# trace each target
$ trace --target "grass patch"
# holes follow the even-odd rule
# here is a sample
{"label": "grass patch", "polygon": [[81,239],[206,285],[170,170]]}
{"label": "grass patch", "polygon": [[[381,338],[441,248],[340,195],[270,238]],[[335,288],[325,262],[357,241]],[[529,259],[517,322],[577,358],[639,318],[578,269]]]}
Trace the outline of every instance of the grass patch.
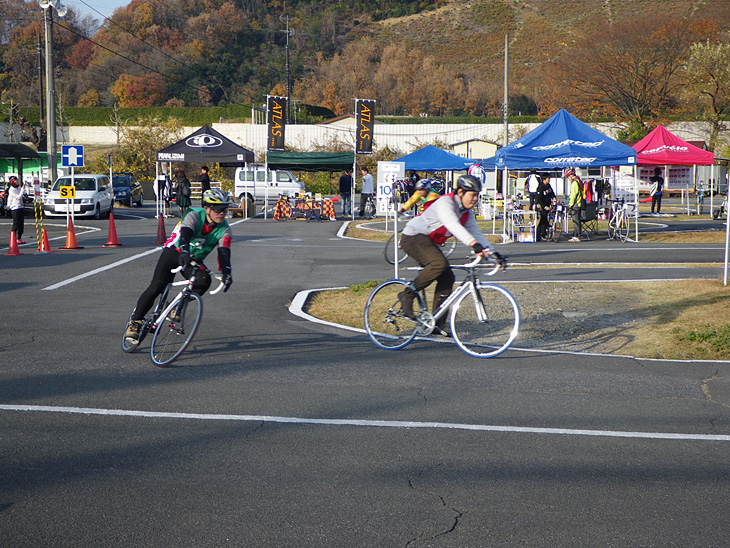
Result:
{"label": "grass patch", "polygon": [[695,243],[699,244],[706,243],[724,243],[726,236],[725,231],[716,231],[683,232],[647,233],[639,233],[639,242],[656,243]]}
{"label": "grass patch", "polygon": [[[661,359],[730,360],[730,288],[723,286],[720,280],[694,279],[656,283],[631,282],[604,284],[517,284],[503,284],[515,295],[524,316],[516,346],[592,351]],[[380,282],[370,281],[344,289],[315,293],[308,303],[308,312],[317,318],[362,329],[364,305],[370,292]]]}

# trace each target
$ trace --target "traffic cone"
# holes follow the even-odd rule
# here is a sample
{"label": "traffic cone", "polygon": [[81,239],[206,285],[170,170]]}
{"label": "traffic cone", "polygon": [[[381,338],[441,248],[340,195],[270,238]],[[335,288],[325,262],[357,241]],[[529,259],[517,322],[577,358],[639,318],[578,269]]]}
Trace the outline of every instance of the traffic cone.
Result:
{"label": "traffic cone", "polygon": [[9,256],[19,256],[24,254],[20,253],[18,248],[17,237],[15,231],[11,231],[10,240],[9,251],[4,255]]}
{"label": "traffic cone", "polygon": [[157,239],[153,244],[164,244],[167,239],[165,230],[163,214],[159,216],[158,228]]}
{"label": "traffic cone", "polygon": [[109,233],[108,242],[101,247],[118,247],[123,245],[118,240],[115,226],[113,212],[110,211],[109,216]]}
{"label": "traffic cone", "polygon": [[77,245],[74,227],[73,220],[70,216],[68,220],[66,239],[66,245],[58,249],[65,250],[76,250],[83,249],[83,247],[78,247]]}
{"label": "traffic cone", "polygon": [[42,235],[41,244],[39,251],[36,253],[51,253],[54,251],[50,249],[50,246],[47,233],[45,227],[42,231]]}

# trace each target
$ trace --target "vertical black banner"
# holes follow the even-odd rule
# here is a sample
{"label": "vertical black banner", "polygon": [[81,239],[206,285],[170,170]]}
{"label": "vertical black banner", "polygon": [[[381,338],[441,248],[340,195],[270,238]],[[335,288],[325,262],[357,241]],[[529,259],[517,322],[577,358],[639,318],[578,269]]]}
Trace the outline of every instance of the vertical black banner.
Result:
{"label": "vertical black banner", "polygon": [[287,100],[285,97],[271,96],[267,96],[267,151],[284,151],[285,145],[285,115],[287,108]]}
{"label": "vertical black banner", "polygon": [[356,154],[372,154],[373,150],[374,114],[375,100],[358,100],[356,102]]}

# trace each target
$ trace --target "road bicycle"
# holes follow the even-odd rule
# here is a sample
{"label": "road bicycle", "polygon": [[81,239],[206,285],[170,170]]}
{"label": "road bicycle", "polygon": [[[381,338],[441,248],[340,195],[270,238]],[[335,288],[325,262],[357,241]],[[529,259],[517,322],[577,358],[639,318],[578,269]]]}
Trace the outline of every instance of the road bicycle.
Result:
{"label": "road bicycle", "polygon": [[548,230],[548,239],[554,242],[558,242],[565,229],[565,205],[562,203],[557,203],[552,206],[548,215],[548,221],[549,225]]}
{"label": "road bicycle", "polygon": [[[158,299],[155,307],[142,321],[138,341],[128,340],[123,332],[122,339],[122,349],[126,354],[135,351],[148,333],[153,333],[150,351],[152,362],[159,367],[165,367],[178,358],[185,350],[193,338],[201,321],[203,306],[201,297],[193,291],[193,285],[199,273],[208,271],[204,264],[192,261],[193,270],[191,278],[168,284]],[[183,286],[182,290],[170,301],[170,291],[173,286]],[[225,285],[221,282],[219,286],[209,294],[215,294],[221,291]],[[125,332],[134,315],[133,309],[125,326]],[[181,271],[183,267],[178,267],[170,271],[176,273]],[[220,276],[215,277],[220,280]]]}
{"label": "road bicycle", "polygon": [[[429,312],[425,291],[418,292],[414,305],[415,318],[409,318],[404,314],[398,295],[411,285],[408,281],[401,279],[389,279],[379,284],[371,293],[366,302],[364,314],[364,326],[369,337],[378,348],[390,350],[399,350],[411,343],[416,336],[428,336],[434,331],[437,320],[450,313],[450,325],[453,338],[460,349],[470,356],[481,358],[495,357],[505,351],[517,337],[520,323],[520,312],[518,304],[510,292],[500,286],[480,281],[478,272],[481,266],[481,255],[473,261],[462,265],[451,265],[451,268],[466,271],[466,278],[439,307],[433,314]],[[495,261],[494,268],[486,275],[494,275],[501,267]]]}
{"label": "road bicycle", "polygon": [[376,203],[374,194],[367,197],[363,213],[363,217],[368,220],[374,218],[377,209]]}
{"label": "road bicycle", "polygon": [[[385,260],[390,264],[395,264],[395,256],[394,241],[395,235],[392,235],[386,243],[383,251]],[[457,246],[457,240],[452,236],[443,244],[441,244],[441,250],[445,257],[451,256]],[[401,250],[400,243],[400,238],[398,241],[398,263],[400,264],[406,261],[409,256]]]}
{"label": "road bicycle", "polygon": [[627,208],[628,206],[623,199],[618,199],[616,200],[609,200],[611,203],[611,215],[608,226],[608,239],[618,239],[624,243],[628,238],[630,221],[627,212]]}
{"label": "road bicycle", "polygon": [[712,216],[713,220],[717,220],[722,218],[723,216],[727,216],[727,196],[725,196],[721,206],[713,211]]}

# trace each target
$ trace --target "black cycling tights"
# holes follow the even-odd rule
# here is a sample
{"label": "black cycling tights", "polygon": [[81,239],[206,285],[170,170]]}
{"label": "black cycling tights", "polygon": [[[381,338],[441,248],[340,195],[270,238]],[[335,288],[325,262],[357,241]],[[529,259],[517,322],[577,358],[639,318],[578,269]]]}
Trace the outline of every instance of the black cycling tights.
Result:
{"label": "black cycling tights", "polygon": [[[179,254],[177,250],[173,248],[164,248],[155,269],[152,280],[150,284],[140,297],[137,303],[134,315],[133,320],[141,320],[152,307],[156,299],[164,290],[168,283],[172,282],[175,276],[171,271],[178,266],[178,260]],[[212,282],[211,278],[208,272],[199,272],[193,287],[193,291],[202,296],[209,288]],[[187,278],[192,274],[193,267],[189,266],[182,274]]]}

